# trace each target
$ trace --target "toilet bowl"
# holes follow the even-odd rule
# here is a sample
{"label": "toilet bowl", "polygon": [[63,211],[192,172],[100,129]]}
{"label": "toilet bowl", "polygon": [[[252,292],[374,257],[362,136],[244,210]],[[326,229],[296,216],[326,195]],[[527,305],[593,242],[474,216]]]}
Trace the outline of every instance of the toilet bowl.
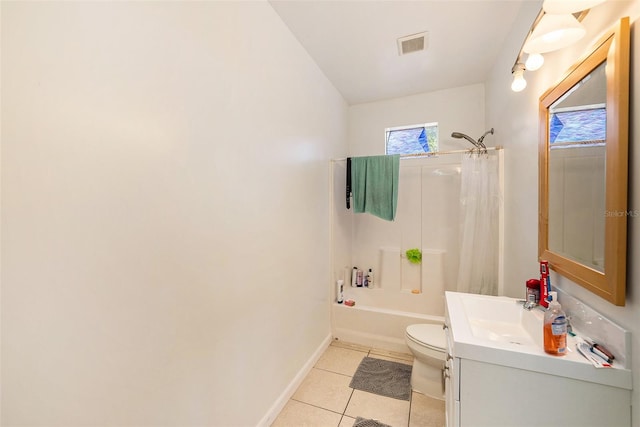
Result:
{"label": "toilet bowl", "polygon": [[406,343],[414,356],[414,360],[411,377],[411,383],[412,389],[428,396],[439,399],[444,399],[444,380],[443,373],[446,357],[446,336],[441,324],[415,324],[407,326],[405,335]]}

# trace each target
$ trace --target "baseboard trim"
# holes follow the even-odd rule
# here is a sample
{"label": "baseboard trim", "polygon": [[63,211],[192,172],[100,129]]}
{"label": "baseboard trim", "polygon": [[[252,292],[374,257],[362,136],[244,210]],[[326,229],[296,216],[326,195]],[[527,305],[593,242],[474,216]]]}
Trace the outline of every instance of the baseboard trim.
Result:
{"label": "baseboard trim", "polygon": [[304,379],[329,346],[332,340],[332,335],[329,333],[309,359],[292,380],[258,424],[257,427],[269,427],[273,422],[300,385]]}

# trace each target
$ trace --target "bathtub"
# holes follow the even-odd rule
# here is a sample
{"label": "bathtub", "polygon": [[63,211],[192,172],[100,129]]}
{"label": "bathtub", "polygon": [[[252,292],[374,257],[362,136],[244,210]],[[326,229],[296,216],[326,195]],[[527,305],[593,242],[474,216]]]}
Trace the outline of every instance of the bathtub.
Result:
{"label": "bathtub", "polygon": [[351,299],[357,302],[355,306],[351,307],[333,302],[331,307],[332,333],[334,339],[386,350],[404,353],[411,353],[405,342],[405,330],[408,325],[419,323],[444,324],[444,296],[433,297],[428,294],[413,294],[409,292],[389,292],[382,289],[353,288],[348,287],[345,291],[345,299]]}

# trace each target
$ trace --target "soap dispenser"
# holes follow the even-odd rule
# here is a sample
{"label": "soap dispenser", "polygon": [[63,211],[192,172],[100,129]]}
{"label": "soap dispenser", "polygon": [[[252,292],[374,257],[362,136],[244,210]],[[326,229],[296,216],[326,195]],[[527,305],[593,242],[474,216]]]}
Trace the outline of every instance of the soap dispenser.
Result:
{"label": "soap dispenser", "polygon": [[544,339],[544,349],[546,353],[559,356],[567,355],[567,318],[560,304],[557,300],[557,292],[549,292],[549,305],[544,317],[543,333]]}

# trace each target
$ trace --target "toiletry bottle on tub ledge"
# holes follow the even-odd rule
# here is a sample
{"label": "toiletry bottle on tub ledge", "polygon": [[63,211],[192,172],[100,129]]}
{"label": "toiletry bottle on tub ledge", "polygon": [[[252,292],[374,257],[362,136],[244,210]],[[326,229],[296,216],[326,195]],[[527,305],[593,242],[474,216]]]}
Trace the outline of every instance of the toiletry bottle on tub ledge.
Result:
{"label": "toiletry bottle on tub ledge", "polygon": [[364,283],[364,275],[362,270],[357,270],[357,275],[356,286],[359,287],[363,287]]}
{"label": "toiletry bottle on tub ledge", "polygon": [[337,280],[337,285],[336,294],[337,294],[336,298],[336,302],[340,304],[343,303],[344,297],[344,288],[343,290],[344,284],[344,280],[340,279]]}

